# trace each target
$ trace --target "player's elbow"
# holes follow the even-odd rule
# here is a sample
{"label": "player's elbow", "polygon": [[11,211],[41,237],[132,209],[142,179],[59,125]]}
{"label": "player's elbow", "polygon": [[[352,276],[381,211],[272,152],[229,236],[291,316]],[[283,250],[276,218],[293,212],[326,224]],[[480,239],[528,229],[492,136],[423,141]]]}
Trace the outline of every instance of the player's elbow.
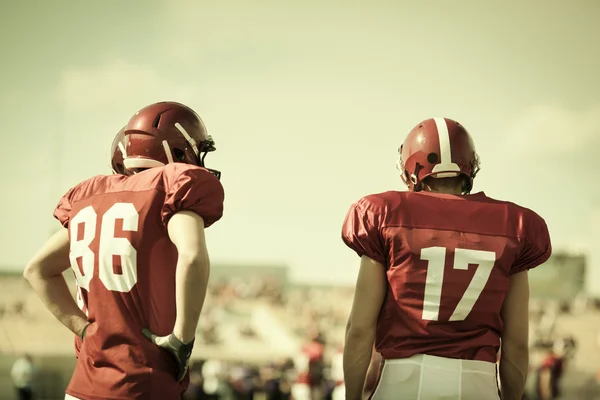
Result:
{"label": "player's elbow", "polygon": [[32,273],[32,271],[29,263],[25,268],[23,272],[23,276],[28,282]]}
{"label": "player's elbow", "polygon": [[188,265],[192,266],[196,268],[208,268],[209,264],[209,259],[208,254],[204,251],[180,251],[178,255],[178,261],[182,264]]}
{"label": "player's elbow", "polygon": [[376,326],[360,325],[355,325],[349,324],[345,337],[345,342],[344,353],[351,352],[351,353],[358,352],[368,352],[372,347],[375,340],[376,332]]}
{"label": "player's elbow", "polygon": [[64,268],[58,268],[58,265],[54,261],[46,259],[37,259],[29,262],[26,266],[23,272],[23,276],[27,281],[32,282],[33,280],[46,279],[52,278],[61,275]]}
{"label": "player's elbow", "polygon": [[529,352],[528,340],[520,338],[519,339],[511,338],[502,338],[501,351],[501,357],[504,358],[518,360],[527,360]]}
{"label": "player's elbow", "polygon": [[346,328],[346,335],[353,337],[369,337],[374,335],[376,330],[376,323],[369,320],[350,318],[348,321]]}
{"label": "player's elbow", "polygon": [[363,328],[351,327],[347,330],[345,340],[346,338],[346,343],[354,343],[352,344],[363,343],[368,344],[369,346],[373,343],[375,336],[375,329]]}
{"label": "player's elbow", "polygon": [[346,334],[351,336],[362,337],[370,337],[374,335],[377,327],[380,306],[376,308],[374,304],[369,305],[364,302],[359,302],[354,304],[353,309],[348,320],[346,328]]}
{"label": "player's elbow", "polygon": [[501,317],[504,325],[501,337],[502,343],[502,352],[507,351],[516,356],[521,352],[527,354],[529,333],[529,309],[528,305],[529,299],[529,292],[527,272],[523,272],[511,276],[509,291],[504,301],[501,311]]}
{"label": "player's elbow", "polygon": [[42,269],[39,263],[37,263],[29,262],[26,266],[23,272],[23,277],[29,282],[41,276],[40,272]]}
{"label": "player's elbow", "polygon": [[210,268],[210,263],[208,255],[206,252],[199,252],[193,251],[191,252],[180,252],[178,255],[178,270],[183,271],[186,275],[201,276],[199,277],[208,276]]}
{"label": "player's elbow", "polygon": [[520,378],[523,382],[526,380],[529,366],[529,352],[528,345],[522,341],[511,342],[503,340],[501,348],[500,367],[501,372],[507,369],[507,368],[515,372],[509,375],[521,377]]}
{"label": "player's elbow", "polygon": [[513,354],[517,357],[521,354],[527,354],[529,346],[529,335],[528,322],[526,318],[521,321],[507,321],[505,327],[504,331],[501,336],[502,355],[505,351],[512,356]]}

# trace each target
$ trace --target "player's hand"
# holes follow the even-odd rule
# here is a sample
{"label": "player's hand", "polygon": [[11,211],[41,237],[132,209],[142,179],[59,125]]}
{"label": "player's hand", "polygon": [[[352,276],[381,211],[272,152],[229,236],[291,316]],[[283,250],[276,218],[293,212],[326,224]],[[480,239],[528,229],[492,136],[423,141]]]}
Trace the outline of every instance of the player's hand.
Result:
{"label": "player's hand", "polygon": [[156,345],[166,350],[176,358],[177,365],[176,378],[179,383],[184,378],[187,372],[189,363],[189,359],[191,355],[194,343],[194,340],[188,343],[184,343],[173,334],[165,336],[158,336],[145,327],[141,333],[150,341]]}

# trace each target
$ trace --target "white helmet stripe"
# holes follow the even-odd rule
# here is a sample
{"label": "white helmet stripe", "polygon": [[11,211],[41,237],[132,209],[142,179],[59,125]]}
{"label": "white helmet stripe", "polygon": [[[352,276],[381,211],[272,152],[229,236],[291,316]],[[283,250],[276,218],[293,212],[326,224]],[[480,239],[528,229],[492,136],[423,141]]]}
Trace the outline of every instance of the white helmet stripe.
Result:
{"label": "white helmet stripe", "polygon": [[198,158],[199,156],[199,152],[196,141],[192,138],[189,134],[179,123],[175,123],[175,126],[185,138],[186,140],[192,148],[192,149]]}
{"label": "white helmet stripe", "polygon": [[443,118],[433,118],[436,125],[439,140],[440,154],[440,163],[435,165],[432,171],[436,177],[450,177],[455,176],[461,171],[458,165],[452,162],[452,157],[450,140],[448,128],[446,120]]}
{"label": "white helmet stripe", "polygon": [[451,163],[452,158],[451,155],[451,150],[449,134],[448,127],[446,122],[444,118],[434,118],[438,134],[439,139],[440,153],[440,160],[441,164]]}

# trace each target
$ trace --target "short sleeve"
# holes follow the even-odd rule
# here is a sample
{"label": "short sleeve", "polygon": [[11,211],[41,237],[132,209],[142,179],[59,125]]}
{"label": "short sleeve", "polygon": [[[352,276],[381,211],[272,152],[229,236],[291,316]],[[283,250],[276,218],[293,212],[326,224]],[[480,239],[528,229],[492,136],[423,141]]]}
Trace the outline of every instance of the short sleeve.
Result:
{"label": "short sleeve", "polygon": [[203,168],[182,164],[171,169],[171,174],[167,178],[165,201],[162,210],[161,215],[163,223],[166,227],[171,217],[176,213],[180,211],[193,211],[204,219],[205,227],[209,227],[220,219],[223,213],[224,191],[219,179],[209,171]]}
{"label": "short sleeve", "polygon": [[369,209],[365,201],[361,200],[351,206],[346,216],[342,229],[342,239],[346,245],[357,253],[359,257],[365,255],[387,267],[388,263],[383,238],[379,229],[379,225],[380,216]]}
{"label": "short sleeve", "polygon": [[61,198],[59,202],[54,211],[53,216],[60,222],[63,227],[68,228],[70,217],[70,213],[72,209],[72,196],[75,188],[72,188]]}
{"label": "short sleeve", "polygon": [[551,242],[547,226],[544,220],[538,215],[530,211],[522,215],[522,229],[521,238],[522,248],[520,253],[513,264],[510,275],[534,268],[548,260],[552,252]]}

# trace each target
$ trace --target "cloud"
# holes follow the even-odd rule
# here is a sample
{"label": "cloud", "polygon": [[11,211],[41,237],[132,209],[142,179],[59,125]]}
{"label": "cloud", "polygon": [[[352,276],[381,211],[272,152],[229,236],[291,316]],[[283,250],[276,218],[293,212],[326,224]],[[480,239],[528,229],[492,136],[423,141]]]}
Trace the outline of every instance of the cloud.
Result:
{"label": "cloud", "polygon": [[[84,65],[71,66],[62,73],[56,94],[62,107],[58,109],[57,123],[60,131],[52,141],[58,144],[54,153],[60,160],[59,173],[65,186],[97,174],[109,172],[110,145],[115,134],[137,110],[149,104],[159,101],[171,100],[187,103],[191,100],[194,92],[191,86],[173,82],[158,69],[142,64],[124,62],[124,60],[108,60],[102,64],[90,66]],[[71,167],[78,164],[78,168]]]}
{"label": "cloud", "polygon": [[103,65],[92,67],[83,67],[79,66],[68,68],[62,75],[59,87],[59,97],[66,109],[67,114],[74,113],[88,113],[112,115],[125,113],[129,115],[142,107],[155,101],[170,100],[184,101],[192,97],[194,91],[188,86],[174,83],[162,76],[154,69],[149,66],[132,64],[117,60]]}
{"label": "cloud", "polygon": [[483,166],[481,176],[477,178],[476,187],[483,188],[490,196],[513,201],[523,206],[531,208],[541,215],[547,222],[555,248],[594,249],[600,238],[589,223],[593,208],[600,197],[600,187],[597,183],[597,152],[600,145],[600,104],[593,104],[587,107],[577,108],[546,104],[527,109],[504,128],[500,127],[497,133],[503,132],[499,140],[494,140],[495,147],[489,147],[482,152]]}
{"label": "cloud", "polygon": [[592,150],[596,151],[600,142],[600,104],[583,109],[568,108],[555,105],[540,105],[523,114],[512,126],[509,130],[509,141],[504,142],[517,151],[523,151],[539,157],[550,155],[554,156],[561,155],[575,155],[581,153],[587,153]]}
{"label": "cloud", "polygon": [[[505,128],[500,141],[494,140],[495,147],[487,149],[482,155],[484,172],[481,177],[497,188],[514,191],[532,201],[536,199],[542,206],[551,197],[554,205],[561,203],[563,207],[578,205],[579,210],[570,212],[576,214],[589,207],[595,200],[600,198],[600,186],[589,183],[596,181],[597,169],[596,161],[598,149],[600,145],[600,104],[595,104],[587,107],[578,109],[555,105],[538,105],[524,112]],[[569,195],[557,196],[557,186],[568,189]]]}

